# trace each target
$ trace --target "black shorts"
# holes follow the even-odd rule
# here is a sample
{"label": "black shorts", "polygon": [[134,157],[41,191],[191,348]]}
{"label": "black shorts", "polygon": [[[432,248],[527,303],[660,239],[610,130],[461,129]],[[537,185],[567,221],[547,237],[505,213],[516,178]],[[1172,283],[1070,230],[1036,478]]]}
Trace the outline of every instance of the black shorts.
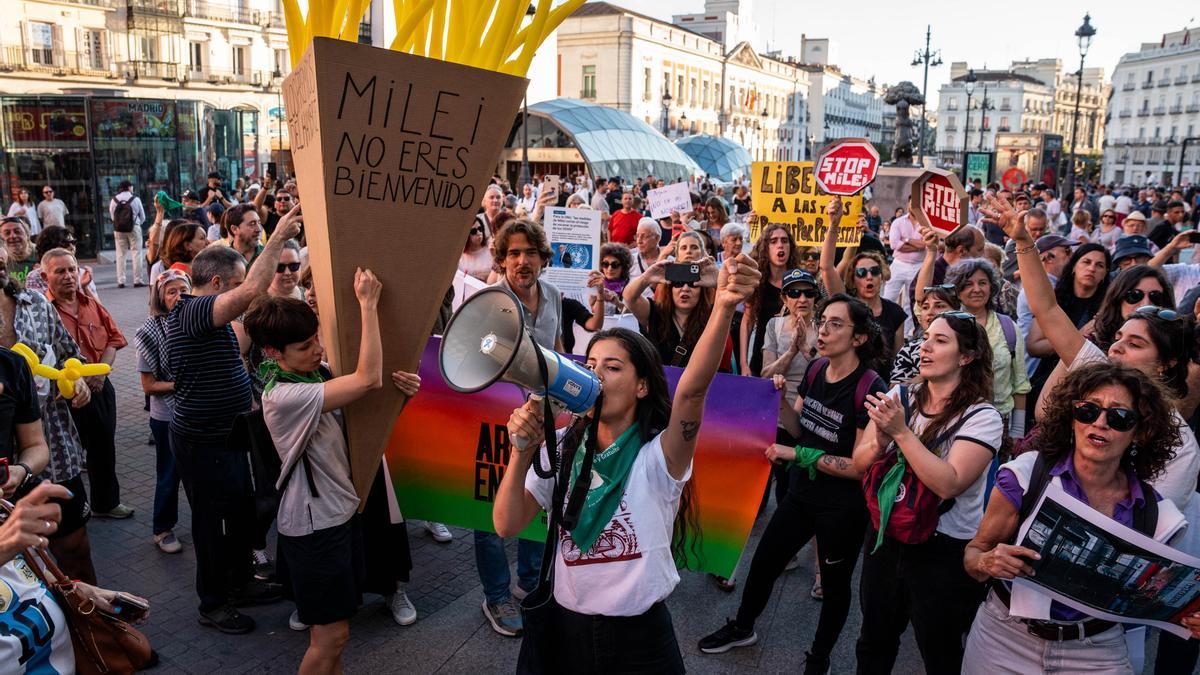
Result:
{"label": "black shorts", "polygon": [[91,510],[86,491],[84,479],[81,474],[57,484],[64,486],[73,493],[73,497],[67,500],[54,499],[50,501],[60,504],[61,510],[61,518],[57,531],[49,538],[53,539],[71,534],[83,528],[90,518]]}
{"label": "black shorts", "polygon": [[315,531],[311,534],[298,537],[279,535],[278,542],[280,555],[301,622],[311,625],[324,625],[350,619],[361,604],[361,588],[366,574],[362,551],[362,537],[357,514],[344,524]]}

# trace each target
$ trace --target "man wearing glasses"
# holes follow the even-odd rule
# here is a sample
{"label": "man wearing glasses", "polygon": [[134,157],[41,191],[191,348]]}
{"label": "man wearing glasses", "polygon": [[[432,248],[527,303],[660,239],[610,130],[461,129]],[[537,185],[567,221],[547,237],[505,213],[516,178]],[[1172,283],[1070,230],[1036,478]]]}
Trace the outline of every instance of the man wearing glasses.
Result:
{"label": "man wearing glasses", "polygon": [[37,207],[37,214],[44,228],[54,226],[66,226],[65,219],[70,212],[63,201],[55,197],[55,192],[51,186],[45,184],[41,191],[42,200]]}
{"label": "man wearing glasses", "polygon": [[283,189],[275,191],[272,210],[268,211],[263,210],[264,214],[262,222],[264,231],[267,237],[270,237],[278,223],[291,209],[294,205],[293,197],[291,193]]}

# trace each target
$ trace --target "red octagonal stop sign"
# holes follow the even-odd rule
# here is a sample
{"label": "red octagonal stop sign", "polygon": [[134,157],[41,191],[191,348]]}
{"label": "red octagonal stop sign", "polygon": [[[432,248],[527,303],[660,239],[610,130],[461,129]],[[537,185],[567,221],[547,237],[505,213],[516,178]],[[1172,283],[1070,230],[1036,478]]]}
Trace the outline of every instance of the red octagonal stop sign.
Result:
{"label": "red octagonal stop sign", "polygon": [[869,140],[862,138],[846,138],[835,141],[824,147],[818,155],[815,165],[814,178],[818,187],[827,194],[850,196],[858,193],[874,180],[880,164],[880,156]]}
{"label": "red octagonal stop sign", "polygon": [[948,235],[967,223],[968,215],[968,196],[955,174],[937,169],[927,169],[912,185],[913,216],[922,224],[931,227],[944,235]]}

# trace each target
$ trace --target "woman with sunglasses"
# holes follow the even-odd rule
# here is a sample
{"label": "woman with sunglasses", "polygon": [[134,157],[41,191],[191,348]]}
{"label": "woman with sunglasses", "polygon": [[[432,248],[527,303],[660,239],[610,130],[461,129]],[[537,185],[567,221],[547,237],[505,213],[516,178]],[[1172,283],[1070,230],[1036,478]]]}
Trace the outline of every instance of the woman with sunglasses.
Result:
{"label": "woman with sunglasses", "polygon": [[789,270],[799,266],[798,252],[790,231],[782,225],[773,224],[766,227],[750,253],[758,265],[762,275],[759,287],[745,304],[743,317],[739,328],[738,355],[739,373],[758,377],[761,373],[766,323],[783,309],[781,287],[783,278]]}
{"label": "woman with sunglasses", "polygon": [[872,368],[883,353],[883,339],[867,304],[843,293],[828,298],[819,308],[816,323],[816,353],[821,358],[810,363],[798,390],[794,408],[781,401],[780,418],[789,434],[798,440],[796,446],[772,445],[765,454],[773,462],[791,462],[789,491],[771,518],[754,553],[736,618],[698,643],[702,653],[714,654],[757,643],[754,624],[768,603],[775,582],[796,553],[815,537],[819,551],[823,596],[817,628],[804,664],[807,675],[828,672],[831,654],[850,610],[852,574],[859,558],[868,517],[858,472],[850,462],[854,447],[861,442],[869,419],[864,405],[868,394],[884,392],[885,383]]}
{"label": "woman with sunglasses", "polygon": [[288,240],[285,244],[276,267],[275,274],[268,289],[268,294],[274,297],[290,297],[300,300],[304,299],[303,290],[298,287],[301,266],[300,247],[294,240]]}
{"label": "woman with sunglasses", "polygon": [[600,270],[591,272],[587,283],[588,287],[598,289],[597,293],[589,297],[592,313],[602,315],[624,314],[625,308],[621,295],[630,280],[630,270],[632,258],[629,248],[623,244],[611,242],[600,246]]}
{"label": "woman with sunglasses", "polygon": [[1100,228],[1095,232],[1096,238],[1096,242],[1103,246],[1111,253],[1115,250],[1116,242],[1123,233],[1122,229],[1119,227],[1117,213],[1114,209],[1105,209],[1100,216]]}
{"label": "woman with sunglasses", "polygon": [[1171,288],[1161,271],[1146,265],[1138,265],[1122,270],[1111,280],[1100,309],[1090,326],[1085,326],[1082,332],[1105,351],[1114,342],[1116,333],[1132,313],[1143,306],[1155,306],[1175,310],[1176,305]]}
{"label": "woman with sunglasses", "polygon": [[[779,315],[770,319],[766,327],[766,338],[764,343],[762,377],[772,378],[777,389],[783,390],[788,405],[794,408],[798,390],[815,347],[816,332],[812,327],[814,307],[821,294],[812,275],[800,269],[792,269],[785,275],[782,286],[784,308]],[[788,488],[787,465],[775,464],[772,468],[771,477],[775,482],[776,504],[782,503]],[[777,428],[776,443],[787,446],[795,445],[795,440],[782,423]]]}
{"label": "woman with sunglasses", "polygon": [[[1083,337],[1063,308],[1056,304],[1034,243],[1010,204],[988,199],[983,209],[991,214],[1015,242],[1021,276],[1035,320],[1049,338],[1060,361],[1047,380],[1036,406],[1038,425],[1054,397],[1049,394],[1066,374],[1087,364],[1108,361],[1137,369],[1164,384],[1177,399],[1187,395],[1188,361],[1193,349],[1192,332],[1188,324],[1173,310],[1145,304],[1130,314],[1115,334],[1106,351]],[[1174,452],[1161,475],[1150,478],[1158,492],[1188,514],[1192,522],[1200,522],[1189,510],[1195,505],[1196,516],[1200,516],[1200,500],[1192,500],[1200,470],[1200,447],[1179,411],[1175,410],[1175,421],[1181,426]]]}
{"label": "woman with sunglasses", "polygon": [[897,354],[891,374],[891,386],[914,381],[919,377],[920,357],[920,350],[924,340],[924,335],[933,319],[940,314],[957,309],[960,305],[954,284],[941,284],[941,285],[925,287],[921,293],[919,322],[921,331],[907,339]]}
{"label": "woman with sunglasses", "polygon": [[[853,465],[858,473],[874,472],[871,485],[880,504],[902,502],[905,482],[911,500],[917,483],[905,481],[901,461],[912,477],[940,500],[936,514],[925,512],[930,521],[936,517],[936,530],[924,541],[894,539],[881,509],[879,530],[868,529],[860,587],[863,624],[856,648],[859,672],[888,674],[894,666],[902,634],[911,620],[926,672],[936,675],[958,673],[962,665],[962,644],[985,592],[984,586],[964,573],[962,562],[965,547],[975,534],[984,513],[988,466],[1001,448],[1004,435],[1004,420],[992,403],[992,348],[989,337],[972,313],[955,310],[930,315],[920,352],[920,382],[867,398],[866,410],[871,420],[854,452]],[[937,290],[925,295],[936,298]]]}
{"label": "woman with sunglasses", "polygon": [[[1043,671],[1137,673],[1131,661],[1125,628],[1051,601],[1042,619],[1020,619],[1009,614],[1012,590],[1007,582],[1020,575],[1031,576],[1038,553],[1017,543],[1016,537],[1027,502],[1041,496],[1026,492],[1036,484],[1056,483],[1066,494],[1125,526],[1136,527],[1147,500],[1157,500],[1157,523],[1142,533],[1164,542],[1185,523],[1173,502],[1159,496],[1148,482],[1161,473],[1180,440],[1170,393],[1140,370],[1112,363],[1096,362],[1073,370],[1055,388],[1042,419],[1036,452],[1028,452],[1002,466],[977,533],[966,549],[962,562],[968,575],[991,586],[985,603],[979,608],[966,643],[963,674],[1026,673]],[[1200,615],[1193,614],[1182,621],[1200,639]],[[1032,243],[1018,241],[1018,251]]]}
{"label": "woman with sunglasses", "polygon": [[893,358],[903,343],[904,324],[909,316],[900,305],[882,297],[883,288],[890,277],[889,267],[881,255],[872,251],[861,251],[843,260],[844,269],[840,278],[837,273],[841,266],[836,264],[836,238],[843,212],[841,200],[832,200],[827,208],[826,214],[830,223],[821,252],[820,264],[821,278],[828,294],[846,293],[863,301],[870,308],[883,336],[885,351],[880,366],[880,375],[886,379],[890,379]]}
{"label": "woman with sunglasses", "polygon": [[489,239],[486,225],[479,223],[478,218],[471,228],[458,262],[458,269],[465,274],[472,276],[481,281],[486,282],[493,268],[494,262],[494,256],[489,248]]}

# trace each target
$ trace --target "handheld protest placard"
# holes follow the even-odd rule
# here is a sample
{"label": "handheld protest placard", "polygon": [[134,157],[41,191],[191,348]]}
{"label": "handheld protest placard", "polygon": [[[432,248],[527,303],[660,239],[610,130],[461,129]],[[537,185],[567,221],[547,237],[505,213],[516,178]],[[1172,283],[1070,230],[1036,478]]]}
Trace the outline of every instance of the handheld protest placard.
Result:
{"label": "handheld protest placard", "polygon": [[849,196],[857,194],[866,188],[874,180],[880,165],[880,157],[878,152],[870,141],[864,138],[842,138],[834,141],[823,147],[817,156],[814,179],[818,187],[827,194]]}
{"label": "handheld protest placard", "polygon": [[841,200],[843,213],[837,236],[837,247],[858,246],[861,234],[856,222],[863,211],[863,199],[862,195],[842,196],[828,194],[818,188],[815,179],[814,161],[801,162],[753,162],[752,167],[752,209],[755,216],[747,222],[751,241],[757,241],[761,233],[773,225],[782,225],[790,231],[794,242],[799,246],[821,246],[826,236],[826,209],[833,200]]}
{"label": "handheld protest placard", "polygon": [[939,169],[928,169],[912,183],[912,193],[913,215],[920,224],[933,228],[943,236],[947,236],[968,223],[968,196],[956,175]]}
{"label": "handheld protest placard", "polygon": [[[364,0],[311,1],[304,16],[294,0],[283,2],[295,69],[284,82],[283,91],[324,343],[334,373],[350,372],[356,365],[361,326],[352,280],[355,267],[370,268],[384,285],[379,307],[385,374],[396,370],[415,371],[442,300],[451,285],[462,246],[528,83],[522,76],[540,43],[584,0],[572,0],[551,12],[549,0],[541,0],[524,27],[526,5],[516,0],[396,0],[398,35],[390,51],[335,38],[356,38],[358,21],[369,3]],[[364,504],[403,400],[400,392],[386,384],[383,389],[346,408],[353,482]]]}

